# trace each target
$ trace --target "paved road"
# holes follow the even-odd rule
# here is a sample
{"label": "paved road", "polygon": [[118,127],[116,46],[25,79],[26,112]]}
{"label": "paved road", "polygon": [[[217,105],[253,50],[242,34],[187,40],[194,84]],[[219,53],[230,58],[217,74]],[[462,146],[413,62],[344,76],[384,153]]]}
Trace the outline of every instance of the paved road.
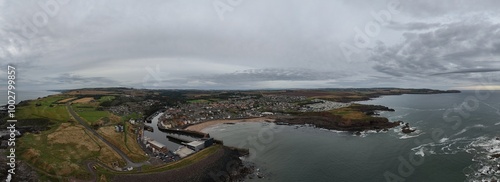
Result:
{"label": "paved road", "polygon": [[78,115],[72,108],[69,104],[66,104],[67,109],[74,119],[76,120],[88,130],[107,145],[121,156],[126,162],[127,163],[126,168],[130,167],[134,167],[134,168],[143,166],[144,165],[149,163],[148,161],[140,163],[136,163],[132,162],[130,158],[118,148],[114,145],[108,141],[88,125],[86,121],[78,116]]}

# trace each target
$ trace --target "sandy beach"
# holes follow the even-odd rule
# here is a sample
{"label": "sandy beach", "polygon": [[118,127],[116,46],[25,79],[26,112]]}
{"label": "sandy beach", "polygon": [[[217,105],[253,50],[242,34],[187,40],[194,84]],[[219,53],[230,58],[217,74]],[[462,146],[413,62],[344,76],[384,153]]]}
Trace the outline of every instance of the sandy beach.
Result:
{"label": "sandy beach", "polygon": [[276,120],[268,117],[261,117],[259,118],[242,119],[226,120],[216,120],[208,121],[190,126],[185,129],[189,130],[202,132],[202,130],[218,124],[231,123],[250,122],[272,122]]}

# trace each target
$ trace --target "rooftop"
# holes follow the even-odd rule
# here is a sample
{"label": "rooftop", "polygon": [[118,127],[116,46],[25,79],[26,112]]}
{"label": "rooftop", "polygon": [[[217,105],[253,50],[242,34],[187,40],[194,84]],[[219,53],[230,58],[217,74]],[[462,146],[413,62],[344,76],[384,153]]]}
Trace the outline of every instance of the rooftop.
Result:
{"label": "rooftop", "polygon": [[194,141],[186,144],[190,146],[195,146],[204,145],[204,142],[202,141]]}
{"label": "rooftop", "polygon": [[151,140],[147,142],[150,143],[150,144],[155,146],[159,148],[163,148],[166,147],[166,146],[154,140]]}

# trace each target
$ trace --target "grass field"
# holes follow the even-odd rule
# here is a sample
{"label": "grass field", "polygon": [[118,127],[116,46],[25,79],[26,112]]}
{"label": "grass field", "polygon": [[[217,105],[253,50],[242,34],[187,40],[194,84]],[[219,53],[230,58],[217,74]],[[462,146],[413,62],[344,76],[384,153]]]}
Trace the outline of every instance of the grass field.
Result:
{"label": "grass field", "polygon": [[383,106],[371,105],[353,104],[347,107],[335,109],[330,111],[332,113],[338,116],[340,116],[345,120],[349,121],[364,122],[380,121],[387,120],[386,118],[374,116],[375,115],[369,115],[366,113],[373,113],[374,111],[381,110],[388,110],[390,111],[392,109]]}
{"label": "grass field", "polygon": [[126,152],[129,156],[133,162],[141,162],[146,160],[149,159],[149,158],[139,145],[137,142],[136,137],[137,137],[133,130],[133,128],[131,124],[126,123],[125,130],[124,134],[125,132],[124,142],[128,152]]}
{"label": "grass field", "polygon": [[[137,143],[136,140],[134,133],[131,132],[127,130],[124,132],[116,132],[114,126],[107,126],[105,127],[100,127],[98,131],[99,135],[100,134],[104,137],[110,142],[114,145],[118,147],[122,151],[134,162],[142,162],[148,159],[149,157],[145,155],[145,153],[140,147]],[[128,126],[127,129],[129,128]]]}
{"label": "grass field", "polygon": [[36,168],[44,173],[59,176],[73,176],[78,178],[85,179],[90,176],[82,164],[83,161],[90,159],[96,159],[104,163],[109,165],[113,162],[124,163],[118,155],[107,146],[92,136],[81,126],[74,124],[74,122],[66,122],[64,123],[55,123],[50,130],[44,131],[38,134],[26,133],[23,137],[19,138],[19,144],[15,150],[20,154],[21,159],[29,163]]}
{"label": "grass field", "polygon": [[113,96],[105,96],[101,97],[98,101],[102,103],[103,102],[107,101],[111,101],[115,99],[117,97]]}
{"label": "grass field", "polygon": [[371,116],[369,116],[364,113],[348,107],[343,107],[345,108],[341,108],[333,110],[331,112],[336,115],[343,116],[341,117],[345,119],[356,120],[366,120],[371,118]]}
{"label": "grass field", "polygon": [[52,96],[32,101],[26,106],[21,107],[17,108],[16,115],[17,119],[45,118],[58,122],[64,122],[70,119],[69,113],[67,112],[64,104],[57,104],[58,101],[63,100],[69,97],[62,96],[56,95],[58,96]]}
{"label": "grass field", "polygon": [[103,118],[108,117],[108,118],[111,117],[111,113],[110,113],[107,111],[101,111],[97,110],[97,106],[88,104],[73,104],[72,106],[77,114],[91,124],[92,124]]}
{"label": "grass field", "polygon": [[211,102],[209,100],[201,99],[197,99],[195,100],[189,100],[188,103],[206,103]]}

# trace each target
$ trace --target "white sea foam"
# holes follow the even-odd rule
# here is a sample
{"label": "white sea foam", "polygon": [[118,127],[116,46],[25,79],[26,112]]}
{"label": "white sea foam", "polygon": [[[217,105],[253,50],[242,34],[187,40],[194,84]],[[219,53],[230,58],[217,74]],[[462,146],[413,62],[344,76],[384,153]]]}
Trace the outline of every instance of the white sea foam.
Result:
{"label": "white sea foam", "polygon": [[443,143],[449,140],[449,138],[442,138],[442,140],[441,138],[439,142],[442,143]]}
{"label": "white sea foam", "polygon": [[491,157],[491,155],[500,153],[500,140],[496,137],[490,138],[492,137],[486,137],[482,136],[484,137],[479,137],[468,145],[467,152],[473,154],[473,158],[474,164],[468,167],[466,172],[465,171],[468,181],[483,181],[487,180],[498,179],[500,172],[500,159],[495,159]]}
{"label": "white sea foam", "polygon": [[408,139],[418,137],[422,135],[423,134],[425,134],[425,132],[422,132],[419,130],[415,131],[414,133],[410,134],[405,134],[398,138],[401,139]]}
{"label": "white sea foam", "polygon": [[479,128],[485,128],[487,127],[481,124],[475,124],[477,125],[470,126],[463,129],[459,132],[451,136],[454,137],[460,135],[470,130],[470,129]]}
{"label": "white sea foam", "polygon": [[481,124],[477,124],[472,127],[476,128],[487,128],[483,125]]}
{"label": "white sea foam", "polygon": [[[453,139],[447,138],[443,138],[437,142],[434,142],[423,144],[417,147],[412,148],[411,150],[417,152],[422,148],[426,151],[429,151],[431,155],[432,154],[437,154],[444,155],[455,154],[459,152],[461,152],[467,149],[466,145],[470,144],[471,140],[465,137]],[[440,149],[435,151],[434,152],[435,149]]]}
{"label": "white sea foam", "polygon": [[471,144],[472,147],[480,147],[485,150],[488,154],[493,154],[500,153],[500,140],[494,139],[481,139],[476,141]]}
{"label": "white sea foam", "polygon": [[419,155],[423,157],[425,156],[425,154],[423,148],[419,148],[421,149],[414,154]]}
{"label": "white sea foam", "polygon": [[347,133],[347,131],[331,130],[329,130],[330,132],[337,133]]}

